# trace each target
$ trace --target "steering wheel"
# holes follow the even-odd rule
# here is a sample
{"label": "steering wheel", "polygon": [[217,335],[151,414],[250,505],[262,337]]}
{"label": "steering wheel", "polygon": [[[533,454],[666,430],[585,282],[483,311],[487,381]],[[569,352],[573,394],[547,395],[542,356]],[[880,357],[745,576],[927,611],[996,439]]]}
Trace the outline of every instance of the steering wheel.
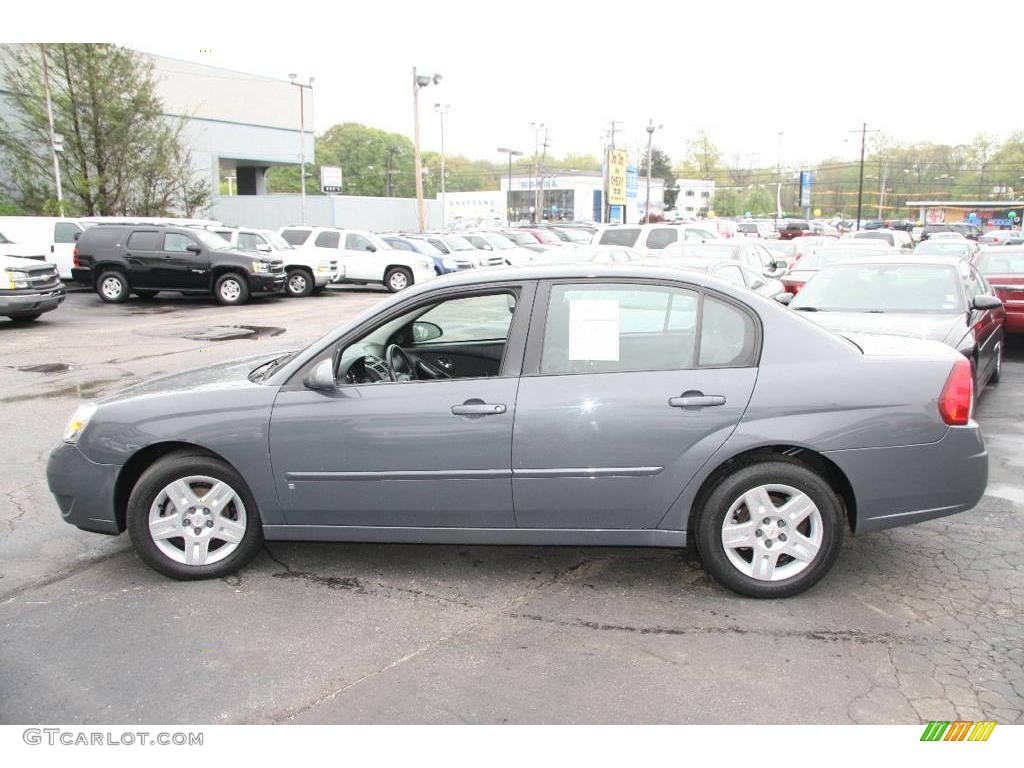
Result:
{"label": "steering wheel", "polygon": [[396,359],[400,358],[407,372],[408,380],[414,380],[418,378],[415,367],[409,357],[399,345],[395,344],[391,344],[386,348],[385,357],[385,361],[388,371],[389,378],[393,383],[398,381],[396,369]]}

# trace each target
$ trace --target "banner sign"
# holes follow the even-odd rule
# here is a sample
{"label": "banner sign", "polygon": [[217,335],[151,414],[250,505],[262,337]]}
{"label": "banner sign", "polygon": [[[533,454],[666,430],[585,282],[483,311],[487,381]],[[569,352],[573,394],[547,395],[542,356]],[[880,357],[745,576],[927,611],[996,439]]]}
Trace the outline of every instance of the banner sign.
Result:
{"label": "banner sign", "polygon": [[810,207],[811,203],[811,171],[800,171],[800,206],[804,208]]}
{"label": "banner sign", "polygon": [[607,177],[607,203],[612,206],[627,204],[627,197],[628,154],[626,149],[609,149],[607,163],[608,172]]}

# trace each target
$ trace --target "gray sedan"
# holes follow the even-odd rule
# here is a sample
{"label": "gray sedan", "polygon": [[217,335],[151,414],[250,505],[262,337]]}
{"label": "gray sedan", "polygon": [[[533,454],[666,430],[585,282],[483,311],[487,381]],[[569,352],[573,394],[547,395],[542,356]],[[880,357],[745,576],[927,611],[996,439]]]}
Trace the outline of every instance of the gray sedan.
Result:
{"label": "gray sedan", "polygon": [[757,597],[792,596],[819,581],[836,561],[844,532],[868,532],[970,510],[985,492],[988,458],[972,408],[970,365],[949,346],[922,340],[866,336],[851,343],[767,298],[708,275],[633,265],[617,267],[589,265],[470,271],[406,290],[300,351],[215,366],[150,382],[77,410],[47,466],[48,484],[66,521],[83,529],[115,535],[127,530],[141,558],[161,573],[182,579],[218,577],[242,567],[266,540],[648,546],[681,547],[693,540],[710,575],[737,593]]}

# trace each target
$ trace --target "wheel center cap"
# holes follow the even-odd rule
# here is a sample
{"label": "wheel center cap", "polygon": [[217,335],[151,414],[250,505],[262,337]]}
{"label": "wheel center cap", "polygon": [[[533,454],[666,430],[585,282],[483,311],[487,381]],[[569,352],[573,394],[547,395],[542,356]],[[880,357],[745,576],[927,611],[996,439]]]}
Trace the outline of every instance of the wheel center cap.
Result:
{"label": "wheel center cap", "polygon": [[766,539],[774,539],[778,537],[779,531],[777,524],[773,522],[767,526],[764,530],[764,535]]}

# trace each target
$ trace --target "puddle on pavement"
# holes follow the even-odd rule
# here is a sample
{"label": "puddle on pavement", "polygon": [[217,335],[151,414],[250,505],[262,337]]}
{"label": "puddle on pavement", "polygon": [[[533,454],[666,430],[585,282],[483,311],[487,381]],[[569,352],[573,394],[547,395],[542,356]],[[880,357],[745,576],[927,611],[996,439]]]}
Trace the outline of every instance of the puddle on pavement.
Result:
{"label": "puddle on pavement", "polygon": [[126,385],[131,382],[125,381],[133,377],[129,375],[124,377],[109,379],[97,379],[76,383],[69,383],[56,388],[0,398],[0,404],[12,403],[43,399],[51,399],[69,397],[76,397],[86,399],[94,398],[106,389],[112,385]]}
{"label": "puddle on pavement", "polygon": [[126,310],[126,314],[135,315],[155,315],[173,313],[179,310],[177,307],[169,306],[134,306]]}
{"label": "puddle on pavement", "polygon": [[43,363],[34,365],[17,366],[16,370],[24,372],[49,374],[56,373],[65,372],[69,370],[70,366],[64,363]]}
{"label": "puddle on pavement", "polygon": [[249,340],[256,340],[276,336],[285,332],[285,328],[268,326],[242,325],[234,325],[230,326],[215,326],[183,334],[183,338],[199,341],[224,341],[244,339]]}

